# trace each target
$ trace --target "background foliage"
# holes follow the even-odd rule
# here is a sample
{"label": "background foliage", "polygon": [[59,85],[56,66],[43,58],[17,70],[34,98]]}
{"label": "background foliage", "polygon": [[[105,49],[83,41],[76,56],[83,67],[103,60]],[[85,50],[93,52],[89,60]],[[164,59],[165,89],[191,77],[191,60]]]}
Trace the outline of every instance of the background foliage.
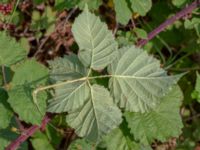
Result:
{"label": "background foliage", "polygon": [[[171,25],[144,46],[144,50],[133,47],[141,39],[146,39],[149,32],[155,28],[168,18],[192,2],[191,0],[169,0],[165,1],[157,0],[44,0],[21,1],[0,0],[0,64],[1,68],[0,75],[0,150],[4,148],[32,125],[40,125],[46,111],[54,113],[52,119],[43,131],[38,131],[19,147],[19,149],[33,149],[37,150],[52,149],[88,150],[92,149],[103,150],[126,150],[175,149],[179,150],[198,149],[200,140],[200,103],[200,12],[199,8]],[[84,80],[57,87],[52,90],[39,92],[37,96],[37,106],[34,102],[32,93],[36,88],[69,80],[104,75],[108,72],[111,79],[105,78],[92,78],[88,81]],[[179,80],[178,85],[170,86],[181,77],[174,75],[188,72]],[[146,79],[151,72],[155,73],[156,80]],[[136,79],[124,78],[115,78],[120,75],[136,77]],[[136,76],[146,78],[145,83]],[[80,120],[85,116],[84,125]],[[153,55],[156,59],[151,58],[147,53]],[[106,46],[111,50],[105,52]],[[115,53],[118,47],[120,48],[119,52]],[[77,104],[74,100],[80,100]],[[88,9],[84,8],[87,3]],[[11,11],[7,4],[11,6]],[[108,71],[104,68],[108,66]],[[144,97],[144,102],[140,103]],[[97,34],[100,30],[101,35]],[[138,100],[133,102],[131,99]],[[105,135],[108,131],[112,131]]]}

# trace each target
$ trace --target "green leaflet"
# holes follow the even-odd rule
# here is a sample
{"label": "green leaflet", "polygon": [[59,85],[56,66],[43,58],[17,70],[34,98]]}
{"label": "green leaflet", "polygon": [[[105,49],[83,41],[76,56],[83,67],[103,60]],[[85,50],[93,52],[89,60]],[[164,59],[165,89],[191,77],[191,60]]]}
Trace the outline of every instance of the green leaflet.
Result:
{"label": "green leaflet", "polygon": [[0,65],[2,65],[9,66],[14,64],[20,61],[26,57],[27,53],[20,44],[15,41],[15,39],[8,36],[7,36],[5,32],[0,32]]}
{"label": "green leaflet", "polygon": [[132,13],[129,7],[128,8],[128,4],[126,0],[114,0],[114,5],[116,13],[116,18],[118,22],[123,24],[126,25],[130,19],[132,15]]}
{"label": "green leaflet", "polygon": [[181,101],[183,98],[182,92],[178,86],[175,86],[166,96],[161,99],[161,102],[159,106],[155,108],[156,109],[148,113],[141,113],[125,112],[125,117],[131,130],[131,132],[134,136],[136,140],[138,140],[142,143],[147,144],[151,144],[151,142],[155,139],[156,139],[163,142],[167,140],[168,138],[173,137],[177,137],[181,134],[181,129],[183,126],[179,112],[180,104],[181,106]]}
{"label": "green leaflet", "polygon": [[45,113],[46,105],[46,101],[47,95],[45,92],[41,92],[38,96],[38,104],[37,104],[40,109],[40,113],[36,106],[33,102],[32,93],[34,89],[38,86],[40,86],[44,85],[47,81],[48,74],[48,70],[42,65],[38,63],[34,60],[27,60],[16,68],[15,73],[13,79],[11,83],[12,87],[10,91],[8,91],[9,97],[8,101],[14,110],[19,116],[19,118],[25,121],[26,122],[39,125]]}
{"label": "green leaflet", "polygon": [[117,44],[115,41],[111,31],[109,31],[106,25],[107,24],[102,23],[99,18],[94,15],[94,14],[90,13],[87,7],[86,6],[83,12],[83,13],[78,16],[75,21],[72,27],[72,31],[75,39],[78,44],[80,50],[78,55],[80,60],[85,66],[95,70],[99,70],[103,69],[109,64],[110,64],[115,57],[115,53],[117,49]]}
{"label": "green leaflet", "polygon": [[50,150],[54,150],[53,146],[51,145],[46,135],[38,131],[38,132],[35,133],[31,139],[31,142],[35,150],[46,150],[44,149]]}
{"label": "green leaflet", "polygon": [[5,90],[1,88],[0,89],[0,119],[1,121],[0,125],[0,129],[2,129],[3,127],[3,129],[8,127],[10,122],[13,115],[13,113],[8,103],[7,102],[8,96]]}
{"label": "green leaflet", "polygon": [[77,55],[73,54],[70,54],[68,57],[67,55],[62,58],[57,58],[52,61],[50,61],[48,62],[51,70],[50,74],[50,78],[53,82],[69,80],[76,79],[87,76],[88,70],[82,64],[78,58]]}
{"label": "green leaflet", "polygon": [[[47,102],[49,102],[48,109],[49,112],[58,112],[56,113],[70,111],[78,108],[83,105],[89,96],[89,88],[85,81],[78,81],[80,82],[76,82],[68,84],[67,84],[54,88],[53,98],[52,99]],[[87,76],[88,69],[85,68],[81,63],[76,55],[72,54],[73,55],[66,56],[63,58],[58,58],[53,61],[49,62],[51,70],[50,75],[52,81],[55,82],[60,82],[62,81],[76,79],[81,78]]]}
{"label": "green leaflet", "polygon": [[54,112],[58,113],[71,111],[76,109],[84,105],[85,101],[87,101],[88,98],[90,94],[89,88],[86,82],[84,81],[80,81],[78,82],[72,83],[57,87],[54,92],[53,97],[53,98],[48,101],[49,103],[48,108],[48,112]]}
{"label": "green leaflet", "polygon": [[200,75],[197,71],[196,75],[197,74],[196,84],[195,85],[195,89],[192,93],[192,98],[198,100],[196,101],[200,102]]}
{"label": "green leaflet", "polygon": [[150,56],[144,51],[141,49],[133,47],[126,47],[119,50],[118,57],[113,62],[108,69],[109,74],[113,75],[109,82],[109,86],[112,94],[116,103],[118,103],[120,107],[125,108],[125,110],[135,112],[145,112],[150,110],[156,106],[160,102],[160,98],[164,96],[168,92],[172,85],[176,83],[181,76],[182,75],[174,76],[168,76],[164,70],[160,68],[160,64],[158,60]]}
{"label": "green leaflet", "polygon": [[145,16],[147,12],[151,9],[152,5],[152,0],[129,0],[131,3],[131,8],[132,8],[134,12],[138,13],[142,16]]}
{"label": "green leaflet", "polygon": [[109,93],[104,87],[97,85],[89,85],[90,91],[90,96],[82,107],[74,111],[69,112],[67,116],[66,120],[71,127],[75,128],[77,134],[82,137],[85,137],[91,141],[99,141],[102,137],[105,134],[111,131],[112,129],[117,127],[121,122],[121,112],[113,102],[112,98]]}
{"label": "green leaflet", "polygon": [[117,128],[115,129],[104,138],[105,143],[106,141],[106,146],[107,150],[152,150],[150,146],[144,146],[137,143],[127,135],[123,133],[123,129],[119,128]]}

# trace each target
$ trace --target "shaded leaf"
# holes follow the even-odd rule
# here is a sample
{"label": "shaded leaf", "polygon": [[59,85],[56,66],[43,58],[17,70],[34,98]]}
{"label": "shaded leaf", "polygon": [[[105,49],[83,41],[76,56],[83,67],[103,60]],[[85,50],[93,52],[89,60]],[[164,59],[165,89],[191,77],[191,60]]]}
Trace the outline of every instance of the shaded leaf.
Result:
{"label": "shaded leaf", "polygon": [[132,15],[132,13],[129,7],[128,8],[128,4],[126,0],[114,0],[116,16],[118,22],[122,24],[126,25],[130,19]]}
{"label": "shaded leaf", "polygon": [[0,88],[0,122],[1,120],[0,125],[0,129],[2,128],[6,128],[8,127],[10,122],[13,115],[13,113],[8,103],[7,102],[8,97],[7,93],[4,89]]}
{"label": "shaded leaf", "polygon": [[173,137],[178,137],[181,133],[181,129],[183,126],[179,112],[180,104],[181,106],[181,101],[183,98],[182,92],[178,86],[175,86],[166,96],[161,99],[161,101],[160,105],[150,112],[148,113],[139,113],[127,112],[125,113],[125,117],[131,130],[131,132],[134,136],[136,140],[138,140],[142,143],[147,144],[151,144],[151,142],[155,139],[156,139],[163,142],[167,140],[168,138]]}
{"label": "shaded leaf", "polygon": [[45,149],[50,150],[54,150],[53,146],[52,146],[48,140],[47,136],[44,134],[38,131],[39,132],[36,132],[33,136],[31,140],[31,142],[35,150],[43,150]]}
{"label": "shaded leaf", "polygon": [[23,120],[28,123],[36,124],[40,125],[40,124],[45,113],[46,106],[46,102],[47,94],[44,92],[40,92],[38,96],[38,106],[40,110],[40,112],[37,108],[33,101],[32,94],[33,90],[38,86],[40,85],[40,86],[44,85],[47,81],[48,74],[48,70],[42,65],[38,63],[34,60],[28,60],[16,67],[15,73],[13,79],[11,83],[12,87],[12,89],[8,91],[9,97],[8,101],[13,109],[19,116],[20,119]]}
{"label": "shaded leaf", "polygon": [[24,50],[24,49],[20,44],[15,41],[15,39],[8,36],[7,36],[5,32],[1,32],[0,35],[0,65],[4,65],[9,66],[18,62],[25,58],[27,54],[26,50]]}
{"label": "shaded leaf", "polygon": [[147,12],[151,9],[152,5],[152,1],[150,0],[130,0],[131,4],[131,8],[132,8],[134,12],[138,13],[142,16],[145,16]]}

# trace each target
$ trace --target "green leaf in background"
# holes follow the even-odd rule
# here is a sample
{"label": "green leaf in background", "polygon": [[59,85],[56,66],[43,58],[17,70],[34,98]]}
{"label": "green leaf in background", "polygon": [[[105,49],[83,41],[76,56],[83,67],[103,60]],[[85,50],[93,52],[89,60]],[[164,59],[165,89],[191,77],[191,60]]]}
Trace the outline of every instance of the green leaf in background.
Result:
{"label": "green leaf in background", "polygon": [[81,78],[87,76],[88,70],[82,64],[78,58],[77,55],[73,54],[68,55],[70,56],[65,55],[63,58],[57,58],[52,61],[48,61],[51,72],[50,73],[50,77],[53,82],[61,81],[70,80]]}
{"label": "green leaf in background", "polygon": [[89,9],[91,10],[95,10],[99,8],[98,7],[102,4],[102,0],[80,0],[80,3],[79,1],[78,5],[80,9],[84,9],[85,5],[87,4]]}
{"label": "green leaf in background", "polygon": [[125,132],[120,128],[117,128],[115,129],[104,138],[105,143],[106,141],[106,146],[107,150],[152,150],[150,146],[145,146],[144,148],[144,146],[137,143],[127,135],[123,133]]}
{"label": "green leaf in background", "polygon": [[172,0],[172,4],[177,7],[179,8],[185,6],[186,4],[187,3],[191,0]]}
{"label": "green leaf in background", "polygon": [[74,141],[70,144],[69,150],[96,150],[96,148],[95,144],[90,143],[87,141],[83,139],[78,139]]}
{"label": "green leaf in background", "polygon": [[53,146],[51,145],[46,135],[38,131],[39,132],[37,132],[32,136],[31,141],[32,144],[35,150],[46,150],[44,149],[49,150],[54,150]]}
{"label": "green leaf in background", "polygon": [[5,32],[0,32],[0,65],[2,65],[9,66],[14,64],[20,61],[26,57],[27,53],[26,49],[25,51],[24,49],[20,44],[15,41],[15,39],[8,36],[7,36]]}
{"label": "green leaf in background", "polygon": [[38,96],[38,108],[39,106],[41,112],[39,112],[36,106],[33,101],[32,97],[32,93],[34,89],[38,86],[42,86],[43,85],[47,82],[48,76],[48,71],[45,67],[34,60],[28,60],[18,66],[15,71],[15,74],[11,83],[12,87],[11,90],[8,91],[9,97],[8,101],[13,109],[18,114],[20,119],[25,121],[26,122],[39,125],[45,113],[46,105],[46,101],[47,95],[45,92],[41,92]]}
{"label": "green leaf in background", "polygon": [[[14,129],[18,130],[18,127],[16,122],[14,118],[10,121],[10,122],[9,126],[5,129],[0,129],[0,150],[5,150],[6,146],[8,146],[9,143],[17,138],[20,135],[16,131],[12,130]],[[22,143],[18,149],[19,150],[27,150],[28,148],[28,144],[29,143],[26,142]]]}
{"label": "green leaf in background", "polygon": [[126,25],[130,19],[132,15],[132,13],[129,7],[128,8],[128,4],[126,0],[114,0],[114,4],[116,15],[117,22],[122,23],[120,24]]}
{"label": "green leaf in background", "polygon": [[111,92],[114,97],[115,103],[119,104],[120,108],[125,108],[125,110],[133,112],[146,112],[154,108],[160,103],[160,99],[169,91],[173,84],[175,84],[182,75],[172,76],[168,76],[165,70],[160,67],[159,61],[154,58],[141,49],[131,46],[133,47],[125,47],[119,50],[117,58],[113,62],[108,69],[108,73],[112,75],[112,77],[109,82],[109,86],[111,90]]}
{"label": "green leaf in background", "polygon": [[125,117],[131,130],[131,132],[134,136],[135,139],[140,141],[142,143],[147,144],[151,144],[151,141],[152,143],[154,139],[156,139],[163,142],[167,140],[168,138],[173,137],[178,137],[181,133],[181,129],[183,126],[179,112],[181,101],[183,98],[182,92],[178,86],[175,86],[166,96],[161,99],[161,102],[159,106],[155,108],[156,109],[148,113],[141,113],[125,112]]}
{"label": "green leaf in background", "polygon": [[197,77],[195,87],[195,89],[192,94],[192,98],[195,99],[200,103],[200,75],[197,71]]}
{"label": "green leaf in background", "polygon": [[79,3],[80,3],[81,0],[55,0],[55,8],[59,11],[61,11],[65,9],[69,10],[70,9],[74,7]]}
{"label": "green leaf in background", "polygon": [[7,128],[8,127],[10,122],[13,115],[13,113],[8,103],[7,102],[8,96],[5,90],[1,88],[0,89],[0,118],[1,122],[0,125],[0,129],[5,128]]}
{"label": "green leaf in background", "polygon": [[131,8],[132,8],[134,12],[138,13],[142,16],[145,16],[147,12],[151,9],[152,5],[152,0],[129,0],[131,3]]}
{"label": "green leaf in background", "polygon": [[146,31],[142,29],[135,27],[137,28],[133,28],[135,29],[133,30],[136,34],[138,38],[145,39],[147,39],[147,35],[148,36]]}
{"label": "green leaf in background", "polygon": [[109,132],[120,124],[122,119],[121,117],[121,113],[117,106],[113,103],[113,100],[108,91],[103,86],[95,85],[89,85],[90,95],[84,105],[80,108],[74,111],[68,112],[67,118],[66,120],[69,125],[73,128],[75,128],[76,133],[81,137],[85,137],[87,139],[91,141],[99,141],[102,137],[104,135]]}
{"label": "green leaf in background", "polygon": [[93,69],[96,70],[104,69],[108,64],[110,64],[115,57],[115,53],[117,49],[117,44],[115,41],[111,31],[109,31],[105,23],[102,23],[99,18],[94,15],[94,14],[90,13],[87,7],[85,7],[85,9],[82,14],[79,15],[76,19],[72,27],[72,31],[75,39],[78,44],[80,50],[79,51],[79,58],[84,65]]}

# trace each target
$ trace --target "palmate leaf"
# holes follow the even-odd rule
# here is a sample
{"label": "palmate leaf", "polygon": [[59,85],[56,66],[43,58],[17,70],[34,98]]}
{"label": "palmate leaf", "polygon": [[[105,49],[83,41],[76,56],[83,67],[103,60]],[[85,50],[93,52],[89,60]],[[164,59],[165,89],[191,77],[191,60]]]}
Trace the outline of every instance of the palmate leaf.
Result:
{"label": "palmate leaf", "polygon": [[34,60],[28,60],[18,66],[15,70],[15,75],[14,73],[13,79],[11,83],[12,88],[8,91],[9,98],[8,101],[15,112],[18,114],[20,119],[28,123],[36,124],[40,125],[41,122],[45,113],[46,105],[47,94],[44,92],[39,93],[38,98],[38,106],[40,110],[40,112],[34,103],[33,101],[32,94],[33,90],[38,86],[41,86],[46,84],[48,77],[48,71],[45,67]]}
{"label": "palmate leaf", "polygon": [[148,113],[141,113],[127,112],[125,113],[125,117],[127,121],[132,133],[136,139],[145,144],[151,144],[151,142],[155,139],[156,139],[163,142],[167,140],[168,138],[173,137],[177,137],[181,134],[181,129],[183,126],[179,112],[180,104],[181,106],[181,101],[183,98],[182,92],[178,86],[175,86],[166,96],[162,98],[160,105],[154,110]]}
{"label": "palmate leaf", "polygon": [[1,32],[0,35],[0,65],[3,65],[8,66],[12,65],[25,58],[27,54],[26,50],[24,50],[24,48],[12,38],[8,36],[7,36],[5,32]]}
{"label": "palmate leaf", "polygon": [[156,106],[160,102],[160,98],[164,96],[168,92],[172,85],[176,83],[181,76],[182,75],[174,76],[168,76],[164,70],[160,68],[160,64],[158,60],[150,56],[144,51],[141,49],[133,47],[126,47],[119,50],[118,57],[113,62],[108,69],[108,73],[112,75],[112,77],[109,82],[109,86],[111,90],[111,92],[114,97],[115,102],[118,103],[120,107],[125,108],[125,110],[135,112],[145,112],[150,110]]}
{"label": "palmate leaf", "polygon": [[117,49],[117,44],[115,41],[111,31],[109,31],[106,25],[107,24],[102,23],[99,18],[94,15],[94,14],[90,13],[87,7],[86,6],[83,12],[83,13],[78,16],[75,21],[72,27],[72,31],[75,39],[78,44],[80,50],[79,51],[79,55],[78,53],[79,58],[84,65],[93,69],[96,70],[104,69],[107,65],[111,63],[111,62],[115,57],[115,53]]}
{"label": "palmate leaf", "polygon": [[99,141],[102,137],[105,134],[111,131],[112,129],[117,127],[121,122],[121,112],[115,104],[114,104],[109,92],[103,87],[98,85],[89,85],[90,91],[90,96],[82,107],[77,110],[69,112],[68,111],[69,115],[67,115],[67,119],[66,120],[71,127],[75,128],[76,132],[79,136],[84,137],[90,140],[91,141]]}

